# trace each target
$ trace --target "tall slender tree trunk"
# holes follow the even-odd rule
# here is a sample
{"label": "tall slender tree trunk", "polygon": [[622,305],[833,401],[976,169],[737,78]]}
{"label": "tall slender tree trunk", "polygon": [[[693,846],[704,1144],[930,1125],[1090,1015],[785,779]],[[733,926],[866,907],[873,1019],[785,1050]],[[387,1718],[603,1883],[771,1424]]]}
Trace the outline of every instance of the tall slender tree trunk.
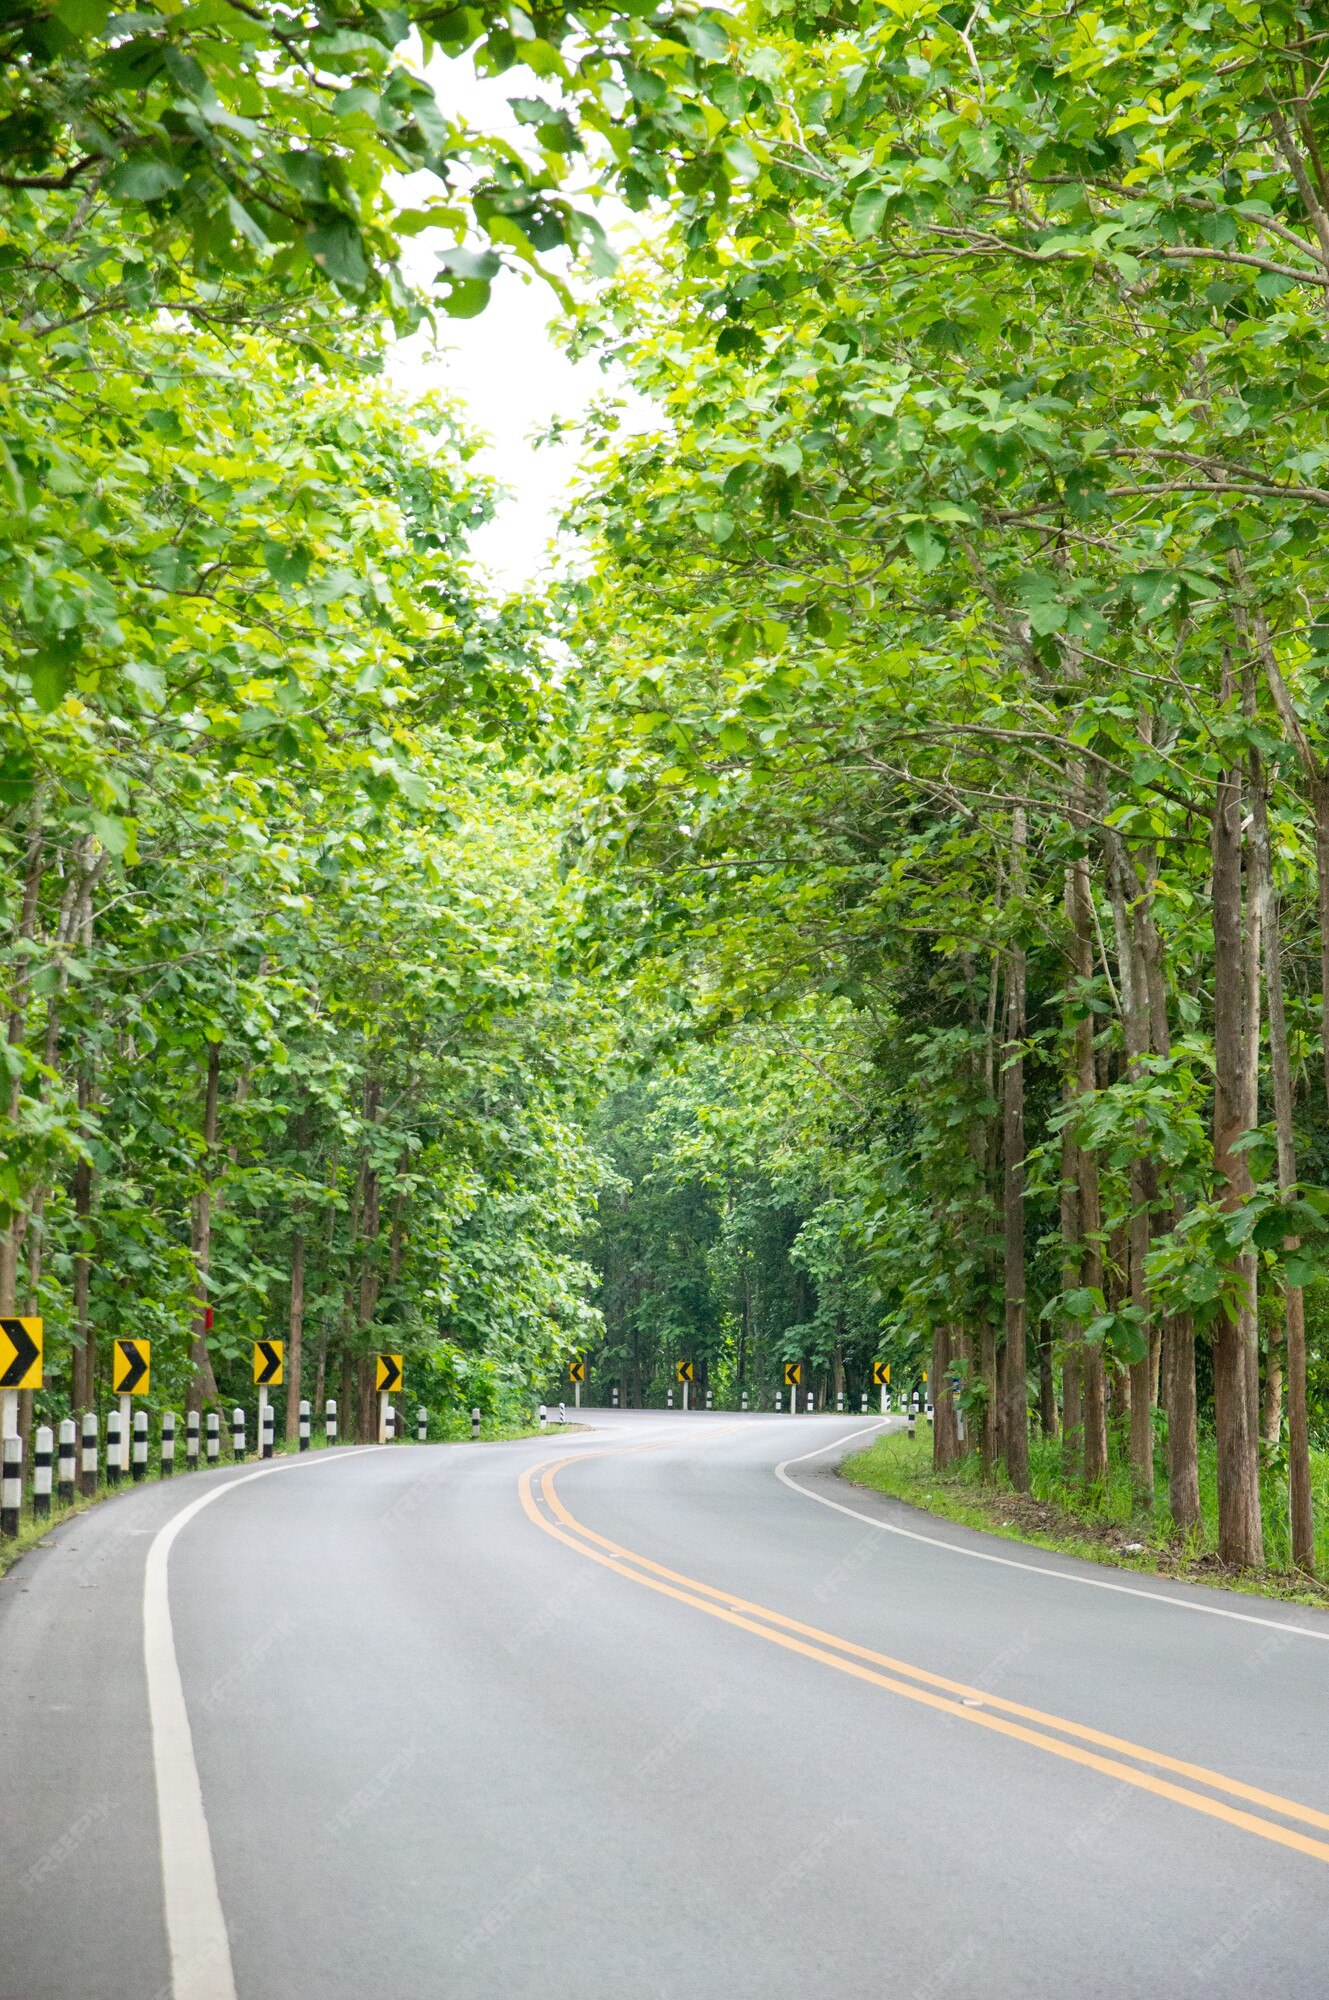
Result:
{"label": "tall slender tree trunk", "polygon": [[[1006,1032],[1002,1074],[1004,1283],[1005,1293],[1004,1442],[1008,1473],[1017,1490],[1029,1489],[1026,1266],[1024,1234],[1024,1061],[1026,956],[1022,946],[1011,943],[1007,955]],[[1023,884],[1026,825],[1022,807],[1012,813],[1012,888],[1017,897]]]}
{"label": "tall slender tree trunk", "polygon": [[196,1198],[193,1239],[193,1250],[196,1278],[196,1307],[192,1323],[192,1368],[191,1407],[200,1410],[220,1400],[207,1342],[209,1322],[208,1287],[221,1054],[221,1045],[210,1043],[204,1093],[202,1183]]}
{"label": "tall slender tree trunk", "polygon": [[[1085,1483],[1092,1486],[1106,1480],[1108,1463],[1106,1378],[1102,1346],[1096,1341],[1081,1344],[1083,1467]],[[1077,1145],[1079,1227],[1081,1250],[1080,1285],[1103,1296],[1104,1272],[1100,1187],[1097,1158],[1092,1149]],[[1075,964],[1082,991],[1086,991],[1093,976],[1093,934],[1092,891],[1087,860],[1081,856],[1072,866],[1072,900]],[[1093,1017],[1085,1007],[1076,1022],[1075,1045],[1077,1094],[1087,1108],[1097,1089]]]}
{"label": "tall slender tree trunk", "polygon": [[[1246,1128],[1248,1101],[1245,1040],[1246,1012],[1242,942],[1242,778],[1239,764],[1224,772],[1217,786],[1212,832],[1212,913],[1214,948],[1214,1069],[1213,1148],[1215,1179],[1223,1207],[1238,1211],[1251,1192],[1250,1176],[1244,1153],[1233,1149]],[[1225,1300],[1213,1322],[1212,1341],[1219,1514],[1218,1544],[1221,1560],[1237,1566],[1253,1566],[1262,1560],[1263,1542],[1259,1504],[1258,1447],[1252,1392],[1253,1371],[1248,1348],[1253,1324],[1248,1296],[1237,1306]],[[1246,1271],[1238,1269],[1241,1291],[1246,1291]]]}
{"label": "tall slender tree trunk", "polygon": [[[1265,796],[1262,787],[1257,789],[1252,821],[1253,849],[1262,909],[1271,1079],[1274,1104],[1279,1192],[1286,1197],[1295,1189],[1297,1174],[1291,1071],[1285,1011],[1280,912],[1274,885]],[[1288,1481],[1290,1534],[1293,1566],[1309,1574],[1314,1569],[1314,1537],[1307,1400],[1304,1295],[1300,1285],[1285,1284],[1283,1296],[1289,1442]],[[1265,1429],[1266,1441],[1276,1445],[1281,1430],[1269,1420]],[[1266,1387],[1274,1376],[1275,1346],[1271,1335]],[[1284,1237],[1285,1254],[1298,1250],[1301,1239],[1294,1234]],[[1266,1416],[1272,1419],[1272,1396],[1266,1396]]]}
{"label": "tall slender tree trunk", "polygon": [[954,1329],[944,1322],[934,1329],[931,1360],[931,1384],[934,1409],[933,1438],[933,1464],[939,1470],[944,1470],[958,1459],[960,1451],[951,1381],[951,1369],[953,1357]]}
{"label": "tall slender tree trunk", "polygon": [[[1060,1222],[1062,1245],[1062,1288],[1067,1294],[1079,1287],[1081,1261],[1077,1149],[1068,1124],[1063,1126],[1061,1141]],[[1062,1417],[1063,1459],[1068,1469],[1077,1465],[1083,1449],[1082,1379],[1083,1349],[1077,1325],[1068,1321],[1063,1341],[1062,1362]],[[1073,1098],[1072,1078],[1067,1077],[1066,1099]]]}
{"label": "tall slender tree trunk", "polygon": [[285,1436],[288,1442],[297,1441],[299,1434],[299,1406],[302,1394],[302,1378],[305,1275],[305,1237],[302,1222],[297,1211],[296,1225],[292,1236],[290,1266],[290,1292],[286,1370]]}
{"label": "tall slender tree trunk", "polygon": [[[31,802],[24,860],[24,883],[15,942],[21,946],[30,943],[36,932],[40,890],[44,865],[44,827],[42,794],[38,789]],[[18,1277],[26,1216],[22,1207],[4,1217],[0,1232],[0,1313],[11,1315],[16,1312]],[[6,1039],[12,1049],[22,1044],[26,1029],[31,960],[22,951],[15,953],[8,996]],[[6,1097],[7,1118],[11,1131],[17,1124],[22,1097],[19,1071],[15,1069]]]}

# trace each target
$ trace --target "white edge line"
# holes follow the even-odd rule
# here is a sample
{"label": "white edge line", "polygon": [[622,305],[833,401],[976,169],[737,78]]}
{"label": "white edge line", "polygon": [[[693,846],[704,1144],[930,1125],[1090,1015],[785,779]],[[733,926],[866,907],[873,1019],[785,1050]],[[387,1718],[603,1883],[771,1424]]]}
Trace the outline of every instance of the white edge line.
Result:
{"label": "white edge line", "polygon": [[[164,1907],[173,2000],[238,2000],[185,1698],[174,1641],[168,1589],[168,1558],[177,1535],[204,1507],[253,1480],[299,1465],[326,1463],[323,1452],[314,1457],[262,1467],[239,1478],[216,1484],[183,1507],[160,1529],[149,1548],[145,1567],[143,1605],[144,1653],[160,1835]],[[382,1447],[370,1447],[337,1453],[337,1463]]]}
{"label": "white edge line", "polygon": [[1055,1579],[1067,1583],[1125,1595],[1203,1615],[1209,1615],[1322,1642],[1329,1642],[1329,1630],[1319,1630],[1266,1616],[1243,1612],[1093,1576],[1083,1575],[955,1543],[881,1519],[807,1489],[788,1476],[787,1468],[880,1429],[883,1419],[878,1424],[831,1441],[821,1447],[786,1460],[775,1467],[775,1476],[800,1495],[886,1532],[954,1554]]}

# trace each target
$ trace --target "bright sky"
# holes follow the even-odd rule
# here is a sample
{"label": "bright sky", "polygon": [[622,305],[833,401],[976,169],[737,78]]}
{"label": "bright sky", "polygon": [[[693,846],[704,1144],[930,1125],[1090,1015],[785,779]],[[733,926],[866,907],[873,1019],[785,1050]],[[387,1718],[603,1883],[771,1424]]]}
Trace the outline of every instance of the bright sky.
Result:
{"label": "bright sky", "polygon": [[[444,388],[464,400],[473,425],[491,440],[479,463],[510,492],[493,523],[473,537],[474,553],[500,585],[515,589],[534,580],[546,565],[562,499],[577,465],[576,439],[536,449],[531,438],[556,416],[576,421],[596,398],[608,392],[626,396],[637,423],[649,421],[649,407],[627,396],[620,380],[607,376],[596,361],[570,362],[548,331],[560,308],[553,292],[539,280],[528,283],[505,271],[496,279],[489,307],[474,320],[441,320],[433,351],[423,334],[397,344],[388,364],[391,377],[408,390]],[[506,104],[509,96],[538,93],[538,81],[517,69],[497,79],[478,79],[467,63],[440,61],[430,66],[428,75],[445,109],[463,111],[475,125],[516,136],[519,130]],[[425,287],[433,280],[437,243],[425,235],[409,246],[408,270]],[[621,240],[632,224],[625,211],[617,219],[601,210],[602,223],[613,238]]]}

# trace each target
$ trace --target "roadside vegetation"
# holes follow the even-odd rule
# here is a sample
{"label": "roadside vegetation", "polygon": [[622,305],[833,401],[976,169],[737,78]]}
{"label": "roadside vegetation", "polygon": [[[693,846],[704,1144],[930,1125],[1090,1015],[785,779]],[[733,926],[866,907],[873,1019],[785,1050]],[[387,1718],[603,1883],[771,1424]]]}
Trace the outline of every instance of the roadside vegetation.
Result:
{"label": "roadside vegetation", "polygon": [[[1323,1566],[1318,1445],[1329,1446],[1329,429],[1329,195],[1324,24],[1293,0],[1098,8],[703,9],[293,6],[111,12],[97,0],[23,0],[0,29],[0,481],[0,965],[5,989],[0,1308],[45,1318],[48,1381],[20,1425],[104,1403],[110,1339],[150,1334],[156,1383],[177,1408],[238,1399],[256,1334],[285,1332],[288,1406],[336,1394],[348,1436],[370,1434],[374,1351],[402,1351],[412,1399],[513,1417],[585,1352],[593,1394],[658,1404],[685,1358],[717,1401],[862,1398],[876,1360],[935,1393],[937,1472],[1099,1516],[1104,1501],[1241,1571]],[[628,436],[609,400],[585,424],[572,562],[543,589],[503,602],[469,560],[468,535],[493,507],[463,410],[397,400],[381,381],[387,343],[433,315],[480,313],[504,263],[564,291],[569,343],[616,363],[658,415]],[[520,144],[443,113],[427,67],[460,56],[510,82]],[[595,213],[602,191],[653,218],[617,269]],[[426,236],[437,279],[413,284],[401,253]]]}

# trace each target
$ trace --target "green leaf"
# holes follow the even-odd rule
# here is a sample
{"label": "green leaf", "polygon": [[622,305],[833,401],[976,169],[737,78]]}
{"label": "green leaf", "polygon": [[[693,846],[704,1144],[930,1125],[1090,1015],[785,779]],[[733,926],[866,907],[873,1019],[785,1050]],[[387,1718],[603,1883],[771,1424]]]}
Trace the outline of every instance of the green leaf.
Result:
{"label": "green leaf", "polygon": [[339,287],[353,293],[362,292],[368,284],[369,274],[359,231],[347,217],[338,216],[310,226],[304,234],[309,253],[317,266]]}
{"label": "green leaf", "polygon": [[862,241],[877,234],[886,213],[891,197],[888,190],[870,187],[860,192],[854,200],[850,213],[850,230],[855,240]]}
{"label": "green leaf", "polygon": [[156,201],[184,186],[184,178],[177,168],[165,161],[151,156],[141,155],[123,162],[112,171],[106,182],[107,191],[115,198],[123,201],[146,202]]}

